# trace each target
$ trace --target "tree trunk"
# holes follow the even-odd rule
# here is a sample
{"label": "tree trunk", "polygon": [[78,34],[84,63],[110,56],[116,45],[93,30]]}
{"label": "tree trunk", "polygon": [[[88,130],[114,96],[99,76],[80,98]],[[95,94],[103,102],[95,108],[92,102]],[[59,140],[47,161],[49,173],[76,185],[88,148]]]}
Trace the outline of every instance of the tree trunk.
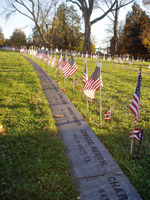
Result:
{"label": "tree trunk", "polygon": [[84,53],[92,54],[91,53],[91,43],[90,39],[91,31],[91,26],[90,19],[87,15],[87,17],[84,17],[85,24],[85,28],[84,41]]}
{"label": "tree trunk", "polygon": [[46,42],[44,38],[40,28],[37,22],[35,20],[35,24],[38,32],[43,43],[44,48],[46,49]]}
{"label": "tree trunk", "polygon": [[114,24],[114,28],[113,29],[114,35],[112,39],[112,44],[111,42],[112,47],[111,45],[112,53],[111,51],[112,56],[116,55],[117,49],[117,37],[118,39],[117,34],[118,19],[118,10],[119,12],[118,5],[118,0],[116,3],[115,17]]}

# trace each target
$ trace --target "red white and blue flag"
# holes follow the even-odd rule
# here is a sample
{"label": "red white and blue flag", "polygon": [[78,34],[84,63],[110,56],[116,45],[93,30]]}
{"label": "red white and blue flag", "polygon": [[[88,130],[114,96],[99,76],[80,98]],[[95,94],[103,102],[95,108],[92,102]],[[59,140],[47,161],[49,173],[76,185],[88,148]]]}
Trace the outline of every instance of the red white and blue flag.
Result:
{"label": "red white and blue flag", "polygon": [[74,81],[74,85],[77,85],[78,81],[78,79],[75,79]]}
{"label": "red white and blue flag", "polygon": [[66,65],[68,61],[67,56],[67,52],[65,52],[65,54],[62,60],[59,62],[58,67],[60,69],[61,69]]}
{"label": "red white and blue flag", "polygon": [[131,60],[130,59],[128,63],[131,65],[135,64],[134,63],[134,59],[132,57]]}
{"label": "red white and blue flag", "polygon": [[70,76],[69,77],[73,75],[77,70],[77,68],[74,58],[73,54],[71,57],[62,68],[61,71],[62,69],[62,71],[65,75],[66,77]]}
{"label": "red white and blue flag", "polygon": [[56,61],[55,55],[55,51],[51,62],[51,65],[52,69],[55,65],[55,59]]}
{"label": "red white and blue flag", "polygon": [[83,78],[83,82],[85,86],[85,82],[86,83],[88,79],[87,68],[87,64],[85,62],[85,68]]}
{"label": "red white and blue flag", "polygon": [[60,70],[58,70],[57,74],[59,77],[60,74]]}
{"label": "red white and blue flag", "polygon": [[[139,129],[134,129],[133,138],[140,142],[141,145],[143,138],[143,130]],[[133,129],[130,133],[130,139],[132,139],[132,135]]]}
{"label": "red white and blue flag", "polygon": [[140,94],[141,82],[142,78],[140,74],[139,74],[137,86],[135,92],[133,96],[133,98],[129,107],[130,111],[134,114],[135,120],[135,125],[139,117],[140,111]]}
{"label": "red white and blue flag", "polygon": [[108,110],[106,114],[105,112],[105,120],[109,121],[110,119],[111,113],[111,109],[110,106]]}
{"label": "red white and blue flag", "polygon": [[62,52],[61,51],[58,59],[57,62],[59,64],[62,59]]}
{"label": "red white and blue flag", "polygon": [[99,63],[98,61],[97,66],[94,72],[91,77],[85,84],[83,88],[83,91],[86,96],[92,99],[94,99],[95,93],[101,86],[102,88],[102,79],[100,75],[100,68],[102,63],[100,61]]}

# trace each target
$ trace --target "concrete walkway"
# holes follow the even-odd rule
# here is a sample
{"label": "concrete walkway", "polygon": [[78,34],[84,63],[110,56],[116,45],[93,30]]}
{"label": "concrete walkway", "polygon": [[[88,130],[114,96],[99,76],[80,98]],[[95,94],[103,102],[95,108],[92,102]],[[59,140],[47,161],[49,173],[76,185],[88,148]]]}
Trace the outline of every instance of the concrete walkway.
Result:
{"label": "concrete walkway", "polygon": [[[26,58],[32,65],[37,73],[42,85],[43,90],[48,101],[57,127],[63,143],[66,147],[65,153],[70,163],[71,169],[71,175],[74,183],[76,184],[77,188],[80,192],[81,200],[122,200],[126,199],[131,200],[141,200],[140,196],[138,195],[136,191],[127,179],[118,165],[114,160],[110,154],[85,121],[81,115],[70,101],[53,80],[41,67],[34,62],[28,58]],[[63,118],[55,118],[55,115],[63,115]]]}

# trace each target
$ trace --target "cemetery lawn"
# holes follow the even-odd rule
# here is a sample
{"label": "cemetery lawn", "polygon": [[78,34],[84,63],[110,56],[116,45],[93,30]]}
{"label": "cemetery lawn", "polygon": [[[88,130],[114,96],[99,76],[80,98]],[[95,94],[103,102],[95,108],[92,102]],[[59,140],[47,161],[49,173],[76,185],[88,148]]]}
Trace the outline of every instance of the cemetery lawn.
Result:
{"label": "cemetery lawn", "polygon": [[[102,105],[102,126],[100,126],[100,91],[98,90],[95,94],[95,98],[90,105],[90,102],[87,109],[87,101],[86,96],[82,93],[83,84],[82,80],[85,66],[84,65],[84,58],[75,57],[75,59],[78,69],[74,76],[74,80],[78,79],[77,87],[73,87],[73,77],[69,77],[64,82],[64,76],[61,71],[61,76],[56,75],[58,70],[45,65],[45,62],[40,61],[26,54],[24,55],[27,56],[38,64],[55,80],[59,87],[65,91],[68,97],[82,115],[91,128],[95,133],[110,153],[121,168],[126,176],[143,200],[150,200],[150,129],[150,75],[142,74],[141,95],[141,105],[140,116],[135,127],[136,128],[144,130],[143,141],[140,147],[139,153],[137,158],[137,153],[139,145],[138,141],[134,139],[133,150],[132,156],[130,153],[131,145],[131,141],[129,137],[131,129],[132,131],[134,117],[129,108],[129,106],[132,100],[137,84],[138,76],[137,78],[140,62],[134,63],[133,68],[129,65],[127,61],[123,64],[117,64],[113,62],[102,61],[102,71],[101,69],[103,84],[103,88],[101,89]],[[96,67],[96,63],[98,60],[87,58],[88,75],[89,79]],[[150,69],[148,69],[150,62],[142,62],[142,73],[150,73]],[[111,106],[111,120],[105,122],[104,115],[108,110]],[[59,55],[55,55],[57,60]],[[68,54],[68,59],[71,57]]]}
{"label": "cemetery lawn", "polygon": [[70,167],[64,152],[65,148],[61,141],[53,119],[49,105],[43,93],[41,85],[36,73],[30,64],[19,53],[0,51],[0,132],[0,147],[1,151],[0,166],[0,195],[2,200],[15,199],[34,199],[73,200],[77,199],[79,193],[72,181],[70,174]]}

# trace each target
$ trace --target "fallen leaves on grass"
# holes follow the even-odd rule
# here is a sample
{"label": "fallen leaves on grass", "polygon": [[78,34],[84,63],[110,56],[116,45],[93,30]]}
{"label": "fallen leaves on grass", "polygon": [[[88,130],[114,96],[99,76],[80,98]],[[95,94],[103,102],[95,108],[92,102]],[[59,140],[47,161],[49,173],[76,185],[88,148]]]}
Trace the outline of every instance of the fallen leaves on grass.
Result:
{"label": "fallen leaves on grass", "polygon": [[8,80],[14,80],[11,78],[5,78]]}
{"label": "fallen leaves on grass", "polygon": [[75,98],[69,98],[72,100],[78,100]]}
{"label": "fallen leaves on grass", "polygon": [[65,116],[61,115],[54,115],[55,118],[63,118]]}
{"label": "fallen leaves on grass", "polygon": [[75,88],[81,90],[81,88],[77,86],[75,86]]}
{"label": "fallen leaves on grass", "polygon": [[0,133],[2,134],[6,132],[6,128],[2,125],[0,125]]}
{"label": "fallen leaves on grass", "polygon": [[62,88],[61,90],[65,93],[67,92]]}

